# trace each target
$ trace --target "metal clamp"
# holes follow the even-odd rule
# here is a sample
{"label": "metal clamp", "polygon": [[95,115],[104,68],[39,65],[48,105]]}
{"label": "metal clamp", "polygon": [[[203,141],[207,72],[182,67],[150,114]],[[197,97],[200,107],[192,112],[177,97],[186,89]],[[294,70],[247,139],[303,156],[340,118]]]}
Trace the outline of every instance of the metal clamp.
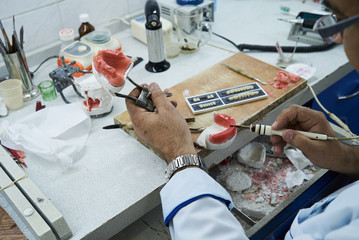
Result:
{"label": "metal clamp", "polygon": [[71,84],[73,88],[77,95],[83,98],[81,94],[77,89],[73,82],[74,81],[73,74],[81,72],[82,73],[90,73],[87,71],[82,70],[79,68],[74,66],[70,66],[76,63],[76,61],[73,61],[67,64],[66,65],[65,60],[63,56],[60,57],[62,64],[62,65],[56,69],[49,73],[49,75],[53,81],[56,89],[60,94],[60,95],[65,103],[69,104],[70,103],[65,97],[62,91]]}
{"label": "metal clamp", "polygon": [[[134,101],[137,106],[144,108],[149,111],[151,112],[155,112],[156,111],[156,107],[151,98],[151,91],[150,93],[147,86],[141,86],[135,82],[130,78],[127,75],[127,79],[141,91],[139,96],[138,98],[132,97],[131,96],[118,93],[114,93],[115,96],[125,98]],[[166,93],[164,94],[168,97],[172,96],[172,94],[170,93]]]}

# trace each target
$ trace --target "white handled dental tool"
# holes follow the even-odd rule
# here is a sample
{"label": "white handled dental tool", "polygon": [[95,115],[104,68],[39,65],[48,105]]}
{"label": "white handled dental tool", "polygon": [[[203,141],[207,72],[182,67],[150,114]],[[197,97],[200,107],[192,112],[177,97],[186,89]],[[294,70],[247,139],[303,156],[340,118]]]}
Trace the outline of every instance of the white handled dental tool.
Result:
{"label": "white handled dental tool", "polygon": [[[277,135],[282,136],[283,132],[288,129],[277,130],[273,130],[269,125],[256,124],[252,124],[250,125],[231,125],[232,127],[241,128],[247,128],[256,133],[260,135],[267,135],[265,136]],[[318,140],[336,140],[341,141],[346,140],[359,139],[359,136],[356,135],[351,137],[331,137],[324,134],[315,133],[302,131],[296,130],[298,132],[306,136],[311,139]]]}
{"label": "white handled dental tool", "polygon": [[[270,125],[256,124],[251,124],[250,126],[242,125],[230,125],[239,128],[249,128],[251,131],[260,135],[267,135],[265,136],[277,135],[282,136],[283,132],[288,129],[277,130],[273,130]],[[308,132],[300,131],[296,130],[300,133],[306,136],[311,139],[320,140],[336,140],[335,138],[327,136],[328,135],[323,134]]]}
{"label": "white handled dental tool", "polygon": [[[277,130],[273,130],[270,125],[254,124],[256,125],[251,124],[249,127],[251,131],[259,134],[260,135],[267,135],[265,136],[277,135],[282,136],[283,132],[287,129]],[[330,137],[324,134],[315,133],[302,131],[297,131],[300,133],[306,136],[311,139],[320,140],[332,140],[335,138],[331,137]]]}

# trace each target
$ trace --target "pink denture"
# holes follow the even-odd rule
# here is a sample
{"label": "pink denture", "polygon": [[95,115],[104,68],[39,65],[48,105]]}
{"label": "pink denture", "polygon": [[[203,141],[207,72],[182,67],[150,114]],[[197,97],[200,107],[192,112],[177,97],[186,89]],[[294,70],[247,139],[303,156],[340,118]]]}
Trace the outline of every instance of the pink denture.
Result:
{"label": "pink denture", "polygon": [[236,128],[229,125],[234,125],[236,124],[235,120],[231,116],[224,114],[215,113],[214,116],[214,120],[215,124],[217,124],[226,128],[228,129],[216,134],[210,134],[209,138],[211,143],[219,144],[224,143],[228,140],[236,136]]}
{"label": "pink denture", "polygon": [[95,68],[97,72],[103,74],[106,79],[108,80],[111,85],[116,86],[121,86],[125,83],[124,75],[131,63],[131,59],[123,54],[122,52],[115,50],[100,50],[97,55],[93,56],[93,63]]}

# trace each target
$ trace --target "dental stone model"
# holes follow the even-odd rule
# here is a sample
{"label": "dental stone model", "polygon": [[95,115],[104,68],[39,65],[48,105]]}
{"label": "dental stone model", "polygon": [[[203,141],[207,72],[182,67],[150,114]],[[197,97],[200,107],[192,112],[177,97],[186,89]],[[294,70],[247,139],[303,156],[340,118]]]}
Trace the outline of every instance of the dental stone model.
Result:
{"label": "dental stone model", "polygon": [[81,88],[81,93],[85,99],[82,103],[82,107],[88,112],[90,116],[94,116],[99,117],[111,112],[113,105],[113,97],[109,90],[103,88],[101,84],[97,81],[94,75],[91,75],[84,80],[79,83]]}
{"label": "dental stone model", "polygon": [[116,50],[100,50],[93,58],[93,68],[92,66],[93,75],[80,82],[81,92],[85,99],[83,102],[83,108],[86,109],[90,116],[99,117],[106,115],[112,111],[113,103],[113,93],[121,91],[125,83],[126,78],[133,65],[132,60],[123,54],[123,53]]}

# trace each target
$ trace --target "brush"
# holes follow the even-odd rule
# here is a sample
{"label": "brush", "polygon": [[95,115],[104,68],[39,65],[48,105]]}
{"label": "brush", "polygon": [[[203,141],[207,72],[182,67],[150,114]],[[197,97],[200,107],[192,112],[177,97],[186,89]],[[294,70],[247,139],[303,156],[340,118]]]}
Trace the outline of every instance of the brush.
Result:
{"label": "brush", "polygon": [[0,19],[0,28],[2,32],[4,39],[6,49],[7,53],[13,53],[13,50],[10,42],[5,30],[1,21]]}

